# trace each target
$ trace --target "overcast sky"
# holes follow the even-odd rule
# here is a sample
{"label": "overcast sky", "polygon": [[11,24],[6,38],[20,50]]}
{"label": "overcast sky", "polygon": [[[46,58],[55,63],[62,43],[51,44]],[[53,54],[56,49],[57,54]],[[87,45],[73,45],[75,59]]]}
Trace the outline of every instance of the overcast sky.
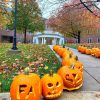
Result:
{"label": "overcast sky", "polygon": [[42,12],[44,18],[48,18],[54,13],[52,12],[56,12],[58,7],[59,9],[65,2],[66,1],[70,1],[68,0],[38,0],[40,8],[41,8]]}

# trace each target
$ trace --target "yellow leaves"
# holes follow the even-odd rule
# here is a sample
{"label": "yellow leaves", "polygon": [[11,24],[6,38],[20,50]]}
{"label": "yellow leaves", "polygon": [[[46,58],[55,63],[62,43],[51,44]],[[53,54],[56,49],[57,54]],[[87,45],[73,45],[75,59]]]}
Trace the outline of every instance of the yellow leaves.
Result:
{"label": "yellow leaves", "polygon": [[45,66],[44,69],[47,70],[48,68],[48,66]]}

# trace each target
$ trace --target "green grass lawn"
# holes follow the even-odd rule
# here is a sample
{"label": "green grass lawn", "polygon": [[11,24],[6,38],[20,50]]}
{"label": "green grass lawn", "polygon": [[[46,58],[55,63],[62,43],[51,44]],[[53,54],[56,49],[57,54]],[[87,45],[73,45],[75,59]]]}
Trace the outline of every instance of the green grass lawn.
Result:
{"label": "green grass lawn", "polygon": [[1,86],[2,92],[5,92],[9,91],[11,83],[14,77],[19,74],[23,73],[25,67],[30,67],[31,70],[29,71],[32,73],[36,73],[41,77],[45,74],[49,72],[50,68],[51,69],[55,72],[57,72],[57,71],[61,65],[61,64],[55,55],[47,45],[41,45],[25,44],[18,44],[17,46],[19,50],[20,48],[21,52],[22,53],[14,54],[9,54],[8,51],[12,46],[12,44],[0,44],[0,81],[2,84]]}
{"label": "green grass lawn", "polygon": [[77,49],[79,45],[80,44],[76,44],[72,43],[74,44],[69,43],[71,44],[66,44],[66,46],[72,48]]}

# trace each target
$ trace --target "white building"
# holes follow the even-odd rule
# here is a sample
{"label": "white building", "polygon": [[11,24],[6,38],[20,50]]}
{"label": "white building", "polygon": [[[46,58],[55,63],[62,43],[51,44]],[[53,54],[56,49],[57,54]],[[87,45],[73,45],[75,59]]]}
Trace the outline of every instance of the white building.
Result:
{"label": "white building", "polygon": [[63,34],[62,36],[59,32],[47,31],[42,32],[44,33],[38,32],[33,36],[33,44],[42,44],[53,45],[57,44],[61,45],[64,44],[64,39]]}

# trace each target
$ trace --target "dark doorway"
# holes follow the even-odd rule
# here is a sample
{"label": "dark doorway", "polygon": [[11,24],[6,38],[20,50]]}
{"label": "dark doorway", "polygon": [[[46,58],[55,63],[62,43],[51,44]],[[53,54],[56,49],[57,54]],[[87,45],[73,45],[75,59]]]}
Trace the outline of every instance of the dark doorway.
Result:
{"label": "dark doorway", "polygon": [[7,42],[12,43],[13,41],[13,36],[1,36],[2,43],[3,42]]}

